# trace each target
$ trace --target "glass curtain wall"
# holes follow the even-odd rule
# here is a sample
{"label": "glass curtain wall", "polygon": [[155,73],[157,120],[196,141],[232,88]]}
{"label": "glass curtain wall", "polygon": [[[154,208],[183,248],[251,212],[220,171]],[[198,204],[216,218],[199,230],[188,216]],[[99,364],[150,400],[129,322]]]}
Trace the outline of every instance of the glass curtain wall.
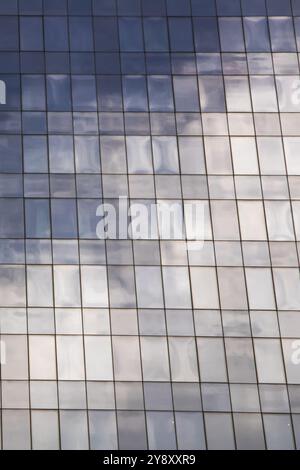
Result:
{"label": "glass curtain wall", "polygon": [[[300,0],[0,0],[0,237],[1,449],[300,449],[300,284],[299,280],[300,220]],[[97,236],[97,207],[104,202],[117,207],[120,196],[145,206],[176,203],[184,210],[185,203],[200,201],[204,208],[204,241],[198,249],[183,239],[163,239],[158,235],[148,239],[102,239]]]}

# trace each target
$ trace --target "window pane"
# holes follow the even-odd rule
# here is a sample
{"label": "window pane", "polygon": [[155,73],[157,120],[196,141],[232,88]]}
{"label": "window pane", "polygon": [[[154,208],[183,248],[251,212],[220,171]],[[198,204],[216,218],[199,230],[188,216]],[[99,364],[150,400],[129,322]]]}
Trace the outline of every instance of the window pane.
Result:
{"label": "window pane", "polygon": [[83,350],[83,344],[81,338],[77,336],[57,336],[56,340],[57,348],[58,372],[58,380],[84,380]]}
{"label": "window pane", "polygon": [[143,48],[143,44],[142,29],[141,20],[138,18],[126,18],[124,17],[119,19],[119,25],[120,45],[121,51],[129,51],[127,52],[141,51]]}
{"label": "window pane", "polygon": [[279,340],[267,339],[255,339],[254,343],[257,367],[259,381],[265,383],[284,383],[285,381],[283,362],[280,344]]}

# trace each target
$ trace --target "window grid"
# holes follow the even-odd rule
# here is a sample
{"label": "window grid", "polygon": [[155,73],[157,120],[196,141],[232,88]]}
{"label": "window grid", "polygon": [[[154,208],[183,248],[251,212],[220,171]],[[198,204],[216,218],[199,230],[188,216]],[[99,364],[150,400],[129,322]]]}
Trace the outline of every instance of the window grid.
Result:
{"label": "window grid", "polygon": [[[7,82],[8,105],[0,105],[0,270],[0,334],[7,347],[7,364],[1,366],[1,448],[178,449],[251,448],[300,448],[300,372],[291,362],[292,344],[300,338],[299,255],[300,217],[299,169],[299,100],[299,2],[230,0],[199,3],[191,0],[133,1],[84,0],[20,2],[0,2],[0,23],[4,25],[0,38],[0,80]],[[181,202],[201,199],[207,204],[207,233],[201,253],[187,252],[187,240],[97,241],[95,209],[100,202],[117,202],[118,195],[128,195],[128,202]],[[54,29],[65,24],[65,41],[47,48],[47,25]],[[115,25],[108,37],[98,36],[99,24]],[[151,34],[161,34],[159,45]],[[14,436],[16,422],[20,431]]]}

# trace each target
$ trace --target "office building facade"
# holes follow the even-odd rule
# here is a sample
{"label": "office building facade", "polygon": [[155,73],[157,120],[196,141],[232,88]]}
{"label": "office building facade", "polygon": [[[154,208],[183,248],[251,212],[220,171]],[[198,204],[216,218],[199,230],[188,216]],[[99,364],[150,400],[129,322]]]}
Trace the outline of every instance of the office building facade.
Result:
{"label": "office building facade", "polygon": [[[0,0],[0,243],[1,449],[148,449],[152,450],[225,449],[300,449],[300,287],[299,277],[300,229],[300,0]],[[176,223],[168,237],[161,234],[165,219],[151,219],[151,234],[145,220],[162,207],[170,209]],[[198,207],[200,236],[190,236],[189,207]],[[141,224],[132,225],[132,213],[124,217],[124,208],[134,205],[139,212]],[[186,225],[182,238],[175,229],[182,219]]]}

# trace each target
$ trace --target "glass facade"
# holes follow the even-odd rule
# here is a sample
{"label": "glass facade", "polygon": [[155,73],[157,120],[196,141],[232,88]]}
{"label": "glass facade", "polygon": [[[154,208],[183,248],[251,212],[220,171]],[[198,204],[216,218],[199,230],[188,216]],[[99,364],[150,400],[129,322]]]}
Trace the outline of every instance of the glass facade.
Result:
{"label": "glass facade", "polygon": [[[1,449],[300,449],[300,89],[299,66],[300,38],[300,0],[0,0],[0,239]],[[183,211],[186,201],[200,201],[204,208],[204,241],[199,249],[184,239],[125,239],[101,239],[97,234],[97,208],[104,202],[117,206],[119,196],[144,205],[178,202]]]}

